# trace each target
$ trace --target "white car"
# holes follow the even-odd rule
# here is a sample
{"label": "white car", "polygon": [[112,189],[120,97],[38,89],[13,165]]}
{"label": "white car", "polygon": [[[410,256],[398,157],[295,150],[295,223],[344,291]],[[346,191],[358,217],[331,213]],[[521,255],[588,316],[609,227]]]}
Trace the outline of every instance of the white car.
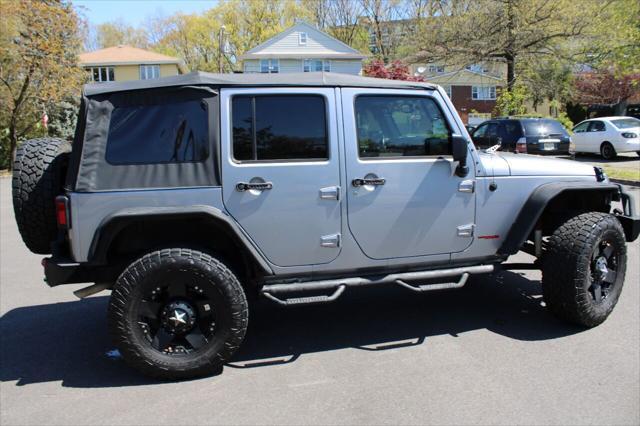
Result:
{"label": "white car", "polygon": [[604,117],[586,120],[573,127],[572,148],[573,153],[599,153],[605,160],[614,159],[617,153],[628,152],[635,152],[640,156],[640,120],[632,117],[617,116],[613,117]]}

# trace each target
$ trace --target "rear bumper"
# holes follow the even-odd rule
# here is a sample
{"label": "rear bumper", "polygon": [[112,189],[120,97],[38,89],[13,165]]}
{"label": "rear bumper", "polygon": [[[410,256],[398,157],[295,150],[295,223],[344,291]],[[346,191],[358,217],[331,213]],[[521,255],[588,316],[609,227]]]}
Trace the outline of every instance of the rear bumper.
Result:
{"label": "rear bumper", "polygon": [[50,257],[42,259],[42,264],[44,268],[45,282],[51,287],[67,284],[84,283],[103,283],[114,282],[117,277],[117,268],[91,265],[87,263],[77,263],[65,258],[57,258]]}

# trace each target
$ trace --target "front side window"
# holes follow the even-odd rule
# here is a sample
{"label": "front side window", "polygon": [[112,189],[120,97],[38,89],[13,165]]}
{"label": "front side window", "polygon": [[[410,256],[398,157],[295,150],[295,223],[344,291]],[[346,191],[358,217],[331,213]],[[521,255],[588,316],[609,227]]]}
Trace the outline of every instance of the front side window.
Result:
{"label": "front side window", "polygon": [[472,99],[477,100],[496,100],[496,86],[472,86]]}
{"label": "front side window", "polygon": [[328,139],[325,98],[317,95],[265,95],[263,96],[235,96],[232,101],[233,159],[240,161],[283,160],[328,160]]}
{"label": "front side window", "polygon": [[605,124],[601,121],[592,121],[590,124],[588,131],[591,132],[596,132],[605,131]]}
{"label": "front side window", "polygon": [[209,154],[208,119],[207,104],[202,99],[190,101],[152,105],[116,107],[112,113],[107,137],[106,160],[112,165],[176,163],[205,161]]}
{"label": "front side window", "polygon": [[261,73],[279,73],[279,60],[277,59],[263,59],[261,60],[260,61],[260,69]]}
{"label": "front side window", "polygon": [[93,82],[108,82],[115,81],[114,68],[112,67],[94,67],[90,69],[91,74],[91,78]]}
{"label": "front side window", "polygon": [[152,79],[156,79],[160,77],[160,66],[158,65],[140,65],[140,79],[143,80]]}
{"label": "front side window", "polygon": [[374,96],[357,96],[355,103],[355,109],[359,154],[360,158],[393,157],[432,156],[446,155],[451,154],[450,131],[444,116],[433,99],[427,97],[409,96]]}
{"label": "front side window", "polygon": [[304,62],[303,72],[320,72],[322,71],[327,72],[331,72],[330,60],[312,59],[305,59]]}
{"label": "front side window", "polygon": [[587,129],[589,125],[589,122],[582,122],[573,128],[573,130],[575,133],[579,133],[586,132]]}

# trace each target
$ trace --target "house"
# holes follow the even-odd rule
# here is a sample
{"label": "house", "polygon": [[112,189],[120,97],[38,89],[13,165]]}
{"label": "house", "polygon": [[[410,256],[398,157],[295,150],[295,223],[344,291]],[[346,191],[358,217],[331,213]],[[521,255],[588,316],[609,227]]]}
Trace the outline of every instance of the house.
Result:
{"label": "house", "polygon": [[89,80],[96,82],[137,80],[142,79],[151,79],[180,74],[185,71],[182,60],[146,50],[124,45],[120,45],[89,52],[79,54],[79,65],[88,71]]}
{"label": "house", "polygon": [[243,62],[243,72],[248,73],[279,73],[324,71],[358,75],[362,70],[362,62],[367,56],[305,22],[298,23],[261,44],[251,49],[240,57]]}
{"label": "house", "polygon": [[422,65],[414,64],[410,68],[415,75],[423,76],[427,81],[442,86],[456,108],[464,123],[471,125],[476,125],[489,118],[496,105],[496,99],[502,87],[506,86],[506,64],[497,62],[484,64],[474,64],[463,66],[438,64],[434,63]]}

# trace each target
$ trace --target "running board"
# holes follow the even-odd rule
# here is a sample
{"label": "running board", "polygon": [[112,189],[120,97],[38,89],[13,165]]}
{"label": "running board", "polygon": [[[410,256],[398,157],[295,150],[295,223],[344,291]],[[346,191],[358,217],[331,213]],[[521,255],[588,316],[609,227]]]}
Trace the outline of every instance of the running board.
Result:
{"label": "running board", "polygon": [[[337,300],[344,292],[347,287],[371,286],[376,285],[394,283],[415,292],[421,292],[464,287],[469,275],[489,273],[494,272],[494,265],[481,265],[476,266],[437,270],[389,274],[384,276],[379,276],[375,278],[356,277],[332,280],[327,280],[296,283],[285,283],[265,285],[261,290],[261,294],[267,298],[283,306],[301,305],[327,303]],[[278,295],[294,292],[319,291],[323,290],[334,290],[331,295],[291,298],[279,298]],[[460,276],[457,281],[451,282],[416,285],[406,282],[411,281],[443,278]]]}

